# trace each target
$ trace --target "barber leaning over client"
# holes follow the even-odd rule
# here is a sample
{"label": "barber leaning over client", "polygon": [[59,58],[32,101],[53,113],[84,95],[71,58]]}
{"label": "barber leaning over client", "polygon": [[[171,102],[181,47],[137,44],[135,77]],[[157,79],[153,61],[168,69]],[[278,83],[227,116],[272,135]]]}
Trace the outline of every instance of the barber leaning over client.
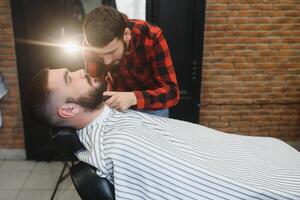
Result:
{"label": "barber leaning over client", "polygon": [[83,27],[84,32],[83,53],[87,72],[93,77],[97,77],[106,81],[109,90],[103,94],[106,96],[112,96],[104,102],[110,107],[121,111],[132,108],[145,112],[167,117],[169,116],[169,108],[177,104],[179,99],[179,90],[173,65],[167,43],[160,28],[145,21],[136,19],[129,19],[123,14],[111,7],[102,6],[95,9],[86,16]]}

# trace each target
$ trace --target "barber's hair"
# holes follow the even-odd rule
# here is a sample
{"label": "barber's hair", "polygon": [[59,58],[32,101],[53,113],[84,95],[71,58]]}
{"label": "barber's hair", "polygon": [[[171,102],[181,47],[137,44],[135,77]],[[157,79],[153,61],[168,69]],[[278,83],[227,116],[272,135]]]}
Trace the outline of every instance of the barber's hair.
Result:
{"label": "barber's hair", "polygon": [[29,113],[31,118],[41,124],[46,125],[55,125],[51,111],[49,108],[51,97],[51,91],[48,86],[48,82],[49,68],[45,68],[36,74],[31,80],[27,88],[25,101],[26,103],[26,107]]}
{"label": "barber's hair", "polygon": [[111,7],[106,6],[102,6],[95,9],[89,13],[86,17],[84,21],[83,29],[85,37],[87,43],[93,47],[104,47],[110,43],[110,42],[116,38],[121,39],[123,36],[126,26],[127,28],[127,23],[126,16],[117,10]]}

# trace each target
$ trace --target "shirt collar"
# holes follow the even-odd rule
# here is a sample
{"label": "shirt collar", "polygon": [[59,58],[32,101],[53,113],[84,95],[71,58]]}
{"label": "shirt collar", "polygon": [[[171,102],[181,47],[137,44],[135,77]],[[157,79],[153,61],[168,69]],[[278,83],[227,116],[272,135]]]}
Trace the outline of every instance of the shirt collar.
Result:
{"label": "shirt collar", "polygon": [[97,117],[91,122],[89,124],[83,128],[82,129],[90,128],[95,125],[98,124],[98,125],[102,125],[104,120],[106,119],[111,110],[112,109],[108,107],[108,106],[104,104],[104,106],[103,110],[99,115],[98,117]]}

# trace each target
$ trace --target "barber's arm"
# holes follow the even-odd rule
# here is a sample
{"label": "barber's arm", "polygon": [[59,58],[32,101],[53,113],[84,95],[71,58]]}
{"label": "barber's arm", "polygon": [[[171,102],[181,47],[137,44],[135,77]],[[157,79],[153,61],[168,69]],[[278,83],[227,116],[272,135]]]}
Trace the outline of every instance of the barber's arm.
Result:
{"label": "barber's arm", "polygon": [[168,108],[173,106],[177,104],[179,100],[179,88],[177,83],[176,76],[169,50],[167,43],[161,31],[157,33],[157,34],[153,40],[154,41],[152,46],[148,48],[148,55],[152,61],[151,68],[153,73],[153,77],[158,84],[158,88],[140,91],[126,92],[105,92],[104,95],[113,96],[105,102],[108,106],[120,110],[125,110],[130,107],[133,106],[138,109],[143,109],[154,110]]}

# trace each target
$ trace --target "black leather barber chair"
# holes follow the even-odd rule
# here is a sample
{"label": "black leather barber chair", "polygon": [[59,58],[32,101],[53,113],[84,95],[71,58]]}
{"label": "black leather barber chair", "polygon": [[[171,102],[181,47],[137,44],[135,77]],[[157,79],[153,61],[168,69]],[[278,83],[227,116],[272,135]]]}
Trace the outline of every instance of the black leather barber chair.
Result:
{"label": "black leather barber chair", "polygon": [[[72,162],[72,166],[70,168],[69,173],[71,177],[73,183],[81,199],[86,200],[114,200],[114,188],[112,184],[106,179],[98,176],[94,167],[90,165],[80,161],[76,161],[76,157],[74,157],[74,153],[79,151],[84,150],[84,147],[81,143],[74,129],[66,128],[61,128],[57,129],[53,129],[53,140],[58,149],[63,155],[65,159]],[[62,172],[63,174],[64,168]]]}

